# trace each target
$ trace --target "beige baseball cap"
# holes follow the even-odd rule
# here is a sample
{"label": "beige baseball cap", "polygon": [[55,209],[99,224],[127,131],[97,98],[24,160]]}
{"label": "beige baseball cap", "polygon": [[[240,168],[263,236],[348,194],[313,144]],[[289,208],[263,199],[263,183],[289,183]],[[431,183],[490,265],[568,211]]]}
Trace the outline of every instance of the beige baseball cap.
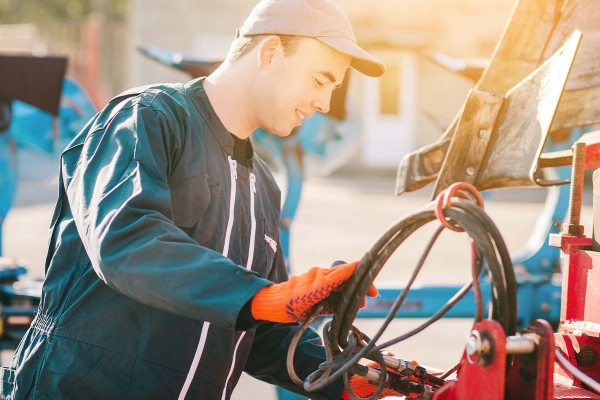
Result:
{"label": "beige baseball cap", "polygon": [[350,66],[363,74],[373,77],[379,77],[386,71],[383,63],[357,45],[350,21],[343,11],[330,0],[262,0],[255,7],[238,32],[238,35],[247,36],[269,34],[295,35],[314,38],[335,49],[352,57]]}

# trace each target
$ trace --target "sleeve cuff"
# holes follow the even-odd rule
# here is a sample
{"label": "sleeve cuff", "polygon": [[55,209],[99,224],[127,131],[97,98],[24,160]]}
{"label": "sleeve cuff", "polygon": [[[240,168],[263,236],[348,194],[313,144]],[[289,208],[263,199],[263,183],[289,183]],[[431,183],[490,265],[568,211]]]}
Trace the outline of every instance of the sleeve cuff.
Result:
{"label": "sleeve cuff", "polygon": [[257,325],[258,321],[252,316],[251,309],[252,298],[250,298],[244,305],[238,314],[235,326],[235,330],[248,330],[252,328]]}

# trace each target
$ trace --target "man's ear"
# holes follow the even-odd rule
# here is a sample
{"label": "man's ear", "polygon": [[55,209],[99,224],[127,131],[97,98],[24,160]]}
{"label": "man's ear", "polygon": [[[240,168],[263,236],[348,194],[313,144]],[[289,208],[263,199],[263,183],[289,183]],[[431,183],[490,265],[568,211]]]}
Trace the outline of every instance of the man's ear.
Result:
{"label": "man's ear", "polygon": [[257,55],[258,59],[258,65],[260,69],[268,69],[271,65],[278,52],[280,49],[281,40],[278,36],[272,35],[263,40],[259,47]]}

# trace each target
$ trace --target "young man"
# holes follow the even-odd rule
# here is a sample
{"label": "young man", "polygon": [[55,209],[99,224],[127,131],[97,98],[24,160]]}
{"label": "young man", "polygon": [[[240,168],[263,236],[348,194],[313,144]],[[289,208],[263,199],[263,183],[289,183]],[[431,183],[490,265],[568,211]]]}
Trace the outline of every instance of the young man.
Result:
{"label": "young man", "polygon": [[[38,315],[15,353],[11,367],[3,370],[3,394],[14,399],[227,399],[244,370],[258,378],[315,398],[339,399],[342,391],[341,381],[321,393],[308,394],[291,382],[285,364],[287,346],[300,321],[315,304],[341,285],[353,273],[356,262],[329,269],[315,268],[302,275],[288,279],[278,241],[280,192],[263,162],[254,155],[248,137],[258,126],[283,137],[315,111],[327,112],[332,90],[341,83],[348,65],[374,77],[383,74],[383,65],[356,45],[347,16],[329,0],[267,0],[258,4],[239,32],[227,60],[211,76],[181,85],[164,85],[133,89],[118,96],[93,118],[62,154],[59,198],[51,228],[44,288]],[[306,333],[296,352],[296,369],[302,378],[316,369],[325,356],[314,332]]]}

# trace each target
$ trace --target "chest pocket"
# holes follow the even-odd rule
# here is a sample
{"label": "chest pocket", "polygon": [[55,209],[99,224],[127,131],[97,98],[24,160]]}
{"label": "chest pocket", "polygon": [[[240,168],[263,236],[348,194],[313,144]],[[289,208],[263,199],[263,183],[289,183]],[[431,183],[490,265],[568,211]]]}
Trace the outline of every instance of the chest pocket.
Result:
{"label": "chest pocket", "polygon": [[195,240],[202,245],[209,245],[209,238],[214,235],[215,231],[219,224],[219,219],[222,212],[220,205],[224,202],[220,201],[221,193],[221,186],[217,183],[212,183],[207,174],[191,177],[178,181],[170,182],[171,199],[173,222]]}
{"label": "chest pocket", "polygon": [[255,252],[253,269],[262,277],[267,278],[272,269],[275,255],[277,251],[280,251],[277,242],[274,238],[276,232],[268,227],[264,218],[257,220],[255,248]]}

